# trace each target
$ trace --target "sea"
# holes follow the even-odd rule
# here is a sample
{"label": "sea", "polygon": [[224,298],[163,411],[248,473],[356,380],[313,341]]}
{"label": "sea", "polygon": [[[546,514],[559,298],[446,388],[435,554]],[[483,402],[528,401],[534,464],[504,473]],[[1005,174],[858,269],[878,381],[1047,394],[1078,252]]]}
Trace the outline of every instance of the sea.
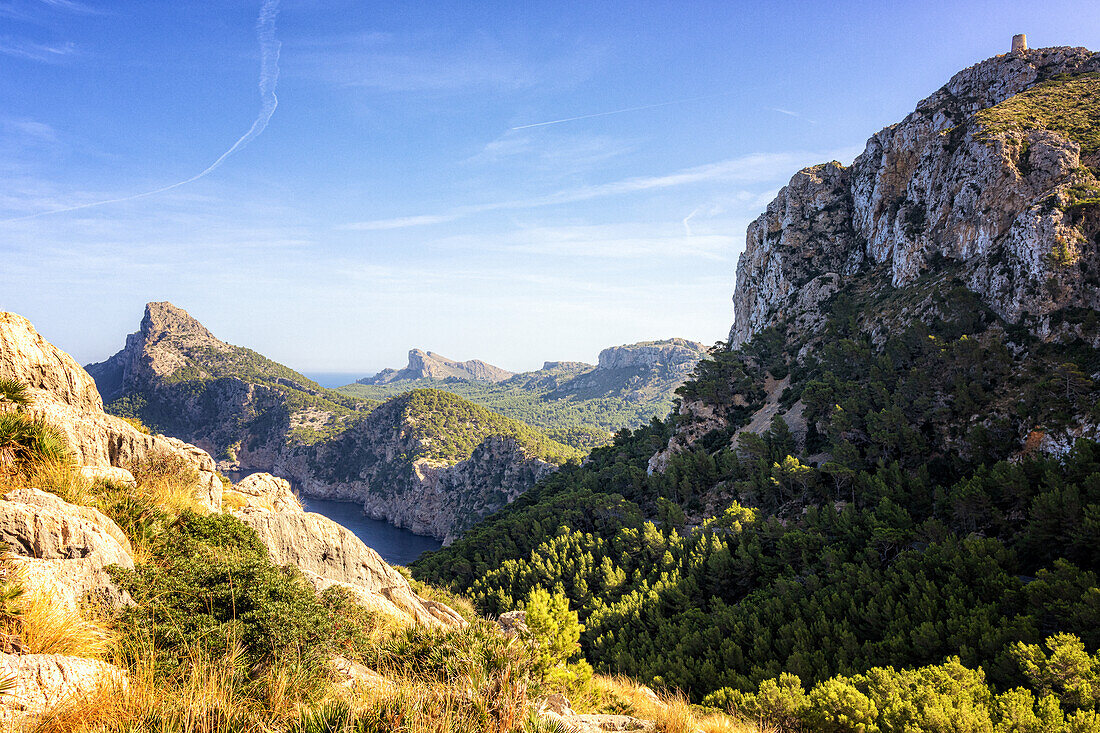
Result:
{"label": "sea", "polygon": [[409,565],[425,551],[438,550],[443,544],[435,538],[421,536],[379,520],[375,520],[364,514],[360,503],[317,499],[304,496],[300,498],[306,510],[323,515],[342,525],[351,531],[368,546],[375,550],[390,565]]}

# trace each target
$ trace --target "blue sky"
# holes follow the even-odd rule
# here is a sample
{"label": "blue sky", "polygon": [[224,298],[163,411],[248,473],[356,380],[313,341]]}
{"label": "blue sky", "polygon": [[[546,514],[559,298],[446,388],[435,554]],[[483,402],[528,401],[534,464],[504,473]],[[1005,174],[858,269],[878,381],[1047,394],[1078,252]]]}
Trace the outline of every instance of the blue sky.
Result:
{"label": "blue sky", "polygon": [[[411,346],[522,371],[559,358],[592,361],[603,346],[678,335],[711,343],[728,332],[736,261],[747,225],[799,167],[832,158],[848,164],[872,133],[898,120],[960,69],[1008,49],[1012,33],[1027,32],[1031,45],[1100,45],[1100,5],[1087,2],[480,2],[362,2],[291,0],[256,2],[94,2],[90,0],[1,0],[0,25],[0,307],[29,317],[44,335],[83,362],[99,360],[119,349],[149,300],[172,300],[221,336],[302,370],[361,371],[402,365]],[[240,146],[207,175],[158,193],[130,199],[195,178],[251,131]]]}

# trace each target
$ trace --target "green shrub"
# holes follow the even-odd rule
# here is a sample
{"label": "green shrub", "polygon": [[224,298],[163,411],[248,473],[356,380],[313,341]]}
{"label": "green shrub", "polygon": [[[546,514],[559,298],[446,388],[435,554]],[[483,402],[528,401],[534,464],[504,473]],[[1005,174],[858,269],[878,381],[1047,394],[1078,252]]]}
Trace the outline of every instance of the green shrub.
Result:
{"label": "green shrub", "polygon": [[36,464],[55,462],[66,463],[71,461],[71,456],[67,442],[59,432],[42,418],[32,417],[22,412],[8,412],[0,414],[0,473],[8,472],[23,471]]}
{"label": "green shrub", "polygon": [[181,663],[180,655],[200,649],[214,657],[230,638],[240,645],[251,664],[292,661],[324,667],[335,652],[361,659],[367,647],[365,637],[369,629],[362,626],[373,618],[355,608],[347,597],[335,592],[320,598],[299,571],[274,566],[254,531],[230,515],[203,516],[186,511],[155,539],[152,561],[138,566],[134,571],[115,570],[117,579],[138,602],[138,606],[123,613],[122,625],[129,635],[150,639],[159,656],[157,661],[169,668]]}

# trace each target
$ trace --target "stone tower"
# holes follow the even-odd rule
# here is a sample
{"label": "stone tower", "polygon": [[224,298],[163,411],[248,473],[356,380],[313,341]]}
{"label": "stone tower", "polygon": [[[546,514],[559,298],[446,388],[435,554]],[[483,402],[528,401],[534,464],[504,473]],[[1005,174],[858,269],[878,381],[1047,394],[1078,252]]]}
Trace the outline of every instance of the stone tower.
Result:
{"label": "stone tower", "polygon": [[1011,53],[1024,52],[1028,50],[1026,34],[1017,34],[1013,36],[1011,46]]}

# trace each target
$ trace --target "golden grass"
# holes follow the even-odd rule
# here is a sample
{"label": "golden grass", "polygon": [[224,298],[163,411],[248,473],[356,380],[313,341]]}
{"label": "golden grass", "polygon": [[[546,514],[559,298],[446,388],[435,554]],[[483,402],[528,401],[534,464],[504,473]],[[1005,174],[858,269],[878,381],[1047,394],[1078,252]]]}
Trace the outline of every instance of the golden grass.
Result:
{"label": "golden grass", "polygon": [[89,615],[90,611],[69,607],[56,601],[51,593],[44,591],[25,592],[18,602],[21,612],[16,622],[18,636],[31,653],[68,655],[102,660],[109,652],[116,636],[105,621]]}
{"label": "golden grass", "polygon": [[54,494],[71,503],[79,505],[94,506],[96,499],[93,484],[82,475],[78,467],[70,462],[49,461],[35,464],[27,471],[11,478],[8,482],[11,488],[35,488]]}
{"label": "golden grass", "polygon": [[595,675],[582,692],[571,698],[572,708],[577,712],[624,714],[643,719],[656,721],[659,731],[667,733],[763,733],[767,730],[750,721],[739,719],[717,711],[702,709],[691,705],[682,694],[663,694],[657,693],[631,679],[619,676]]}
{"label": "golden grass", "polygon": [[208,512],[196,495],[199,481],[198,471],[180,456],[167,453],[148,455],[145,460],[132,464],[129,469],[137,481],[137,493],[165,511],[177,515],[189,510],[203,515]]}

